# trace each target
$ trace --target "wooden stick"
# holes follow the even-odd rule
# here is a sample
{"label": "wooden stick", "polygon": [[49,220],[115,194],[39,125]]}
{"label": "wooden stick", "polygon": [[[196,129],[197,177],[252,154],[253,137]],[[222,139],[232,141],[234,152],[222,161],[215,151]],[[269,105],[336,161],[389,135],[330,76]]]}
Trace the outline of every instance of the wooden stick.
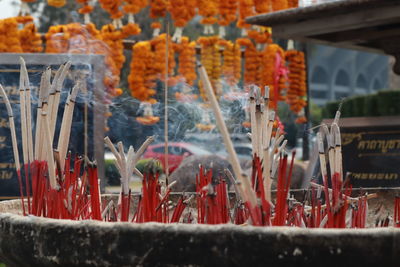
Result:
{"label": "wooden stick", "polygon": [[[249,202],[252,206],[252,207],[256,207],[257,203],[256,197],[254,193],[251,188],[251,185],[249,179],[244,178],[236,152],[234,148],[231,140],[225,123],[220,109],[211,84],[206,71],[204,67],[200,64],[198,64],[200,78],[203,84],[204,88],[207,93],[208,97],[214,112],[217,124],[221,134],[229,156],[229,160],[233,168],[236,177],[242,184],[238,187],[243,187],[243,192],[242,199]],[[254,137],[252,135],[252,140]]]}

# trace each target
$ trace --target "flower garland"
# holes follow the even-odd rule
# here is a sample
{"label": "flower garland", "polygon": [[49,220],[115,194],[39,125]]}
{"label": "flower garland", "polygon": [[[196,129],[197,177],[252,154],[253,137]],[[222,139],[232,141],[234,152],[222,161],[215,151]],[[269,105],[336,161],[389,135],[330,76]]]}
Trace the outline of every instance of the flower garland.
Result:
{"label": "flower garland", "polygon": [[216,23],[218,21],[216,16],[218,13],[218,0],[198,0],[197,2],[198,14],[203,17],[200,23],[204,25],[204,34],[206,35],[210,34],[214,34],[214,31],[212,25]]}
{"label": "flower garland", "polygon": [[274,1],[272,0],[254,0],[254,4],[255,10],[257,14],[267,13],[271,11],[271,1]]}
{"label": "flower garland", "polygon": [[172,76],[174,72],[175,64],[176,66],[173,44],[169,35],[167,40],[167,34],[163,33],[152,40],[150,42],[153,48],[154,54],[154,61],[153,66],[155,73],[159,75],[158,79],[165,80],[166,70],[166,56],[167,42],[168,40],[168,76]]}
{"label": "flower garland", "polygon": [[[150,17],[153,19],[158,19],[164,17],[165,17],[167,11],[169,6],[169,2],[166,0],[151,0],[150,3]],[[159,35],[162,26],[160,22],[154,21],[151,26],[154,30],[153,33],[153,37],[155,37]]]}
{"label": "flower garland", "polygon": [[220,25],[219,30],[219,36],[220,38],[224,38],[226,34],[225,29],[225,27],[236,20],[237,18],[238,0],[220,0],[219,3],[219,17],[218,24]]}
{"label": "flower garland", "polygon": [[180,42],[182,37],[183,29],[191,19],[195,16],[196,0],[170,0],[169,11],[171,14],[172,18],[174,21],[174,26],[176,27],[175,32],[172,38],[173,42],[174,41]]}
{"label": "flower garland", "polygon": [[281,10],[288,9],[289,5],[288,7],[288,0],[271,0],[271,4],[272,8],[273,11],[277,11]]}
{"label": "flower garland", "polygon": [[125,4],[123,7],[124,12],[128,14],[128,28],[124,29],[130,31],[125,33],[129,35],[134,35],[138,34],[142,31],[141,30],[139,25],[135,23],[134,16],[134,15],[138,13],[144,8],[147,6],[147,0],[124,0]]}
{"label": "flower garland", "polygon": [[289,85],[286,96],[286,101],[289,105],[291,110],[299,116],[296,121],[298,123],[302,123],[306,122],[305,117],[300,115],[307,103],[305,98],[307,93],[306,86],[306,71],[304,53],[300,51],[290,50],[285,52],[285,57],[288,64],[289,73],[288,76],[289,81]]}
{"label": "flower garland", "polygon": [[20,38],[18,28],[18,24],[17,19],[13,17],[14,18],[9,18],[1,20],[0,21],[0,52],[22,53],[23,51],[21,47]]}
{"label": "flower garland", "polygon": [[47,2],[49,6],[52,6],[58,8],[62,7],[66,4],[66,0],[48,0]]}
{"label": "flower garland", "polygon": [[24,28],[19,31],[19,37],[22,49],[24,53],[39,53],[43,51],[41,36],[37,31],[35,24],[31,23],[29,23],[24,26]]}
{"label": "flower garland", "polygon": [[224,47],[223,56],[224,60],[222,68],[222,72],[226,81],[232,87],[236,85],[239,81],[241,77],[241,55],[240,46],[229,41],[225,40],[220,40],[218,44]]}
{"label": "flower garland", "polygon": [[67,31],[67,27],[64,25],[54,25],[56,26],[51,26],[48,31],[45,35],[46,41],[46,53],[65,53],[68,51],[69,43],[69,34]]}
{"label": "flower garland", "polygon": [[249,16],[255,15],[254,10],[254,4],[253,0],[239,0],[239,19],[237,23],[237,27],[243,29],[242,34],[242,36],[245,36],[245,29],[249,28],[250,26],[249,24],[245,23],[245,18]]}
{"label": "flower garland", "polygon": [[262,89],[264,89],[264,86],[269,86],[270,90],[270,99],[273,99],[270,102],[270,107],[276,110],[277,106],[277,102],[280,101],[285,100],[284,96],[282,95],[283,91],[286,87],[286,77],[285,58],[285,54],[283,49],[279,45],[275,44],[269,44],[265,49],[263,53],[263,63],[260,69],[262,74]]}
{"label": "flower garland", "polygon": [[287,0],[288,2],[288,8],[297,8],[299,5],[299,0]]}
{"label": "flower garland", "polygon": [[155,94],[157,92],[153,89],[155,77],[153,77],[151,68],[153,64],[154,58],[154,54],[151,45],[149,41],[144,41],[136,43],[133,47],[133,53],[132,60],[130,66],[130,73],[128,79],[129,87],[131,91],[131,95],[141,101],[152,103],[156,103],[156,99],[152,98]]}
{"label": "flower garland", "polygon": [[261,61],[260,58],[259,53],[256,48],[253,42],[248,38],[239,38],[236,42],[238,46],[243,46],[245,47],[244,58],[245,63],[244,66],[244,85],[247,86],[255,84],[253,85],[260,85],[260,79],[257,74],[258,70],[259,70]]}
{"label": "flower garland", "polygon": [[115,28],[122,28],[122,22],[121,18],[122,18],[124,14],[123,14],[121,6],[122,6],[123,0],[99,0],[101,6],[104,10],[110,14],[111,19],[113,19],[113,24]]}
{"label": "flower garland", "polygon": [[90,4],[90,0],[76,0],[78,4],[84,5],[82,7],[78,9],[78,11],[79,13],[84,15],[84,22],[85,24],[89,24],[90,22],[90,14],[93,10],[95,8],[91,5]]}
{"label": "flower garland", "polygon": [[[209,37],[200,37],[197,42],[201,45],[201,61],[206,70],[209,77],[211,81],[216,96],[219,96],[221,87],[219,80],[221,75],[221,55],[219,49],[218,42],[219,38],[216,36]],[[201,81],[199,85],[200,94],[204,101],[208,100],[207,99],[205,92],[202,86]]]}
{"label": "flower garland", "polygon": [[196,42],[190,42],[188,37],[182,37],[180,44],[175,44],[174,49],[179,55],[179,60],[178,73],[184,78],[184,82],[193,87],[194,82],[197,78],[196,71]]}

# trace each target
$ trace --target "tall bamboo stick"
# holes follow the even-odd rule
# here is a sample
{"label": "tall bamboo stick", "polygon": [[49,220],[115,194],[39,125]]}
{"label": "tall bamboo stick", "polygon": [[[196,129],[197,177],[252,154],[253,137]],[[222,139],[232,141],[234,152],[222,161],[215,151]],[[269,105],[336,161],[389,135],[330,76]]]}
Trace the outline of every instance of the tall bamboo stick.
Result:
{"label": "tall bamboo stick", "polygon": [[209,100],[214,112],[218,127],[222,136],[225,145],[229,156],[229,160],[233,168],[235,175],[243,188],[243,194],[242,199],[249,202],[254,208],[257,204],[256,196],[252,190],[249,179],[246,179],[243,175],[237,155],[235,151],[231,140],[225,123],[220,109],[211,84],[206,71],[204,67],[199,63],[198,66],[200,76]]}

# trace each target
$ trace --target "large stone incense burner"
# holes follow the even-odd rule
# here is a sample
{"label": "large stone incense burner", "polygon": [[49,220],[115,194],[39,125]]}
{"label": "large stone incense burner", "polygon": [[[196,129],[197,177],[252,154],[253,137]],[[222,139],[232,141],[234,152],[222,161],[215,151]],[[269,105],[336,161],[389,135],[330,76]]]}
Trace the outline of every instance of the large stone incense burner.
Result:
{"label": "large stone incense burner", "polygon": [[[184,266],[379,266],[398,266],[398,256],[400,252],[400,231],[395,228],[349,229],[310,229],[279,227],[262,227],[227,225],[202,225],[146,223],[142,224],[124,223],[112,223],[92,221],[75,221],[50,219],[31,216],[21,216],[20,200],[0,202],[0,260],[10,266]],[[378,201],[374,201],[371,206],[378,205]]]}

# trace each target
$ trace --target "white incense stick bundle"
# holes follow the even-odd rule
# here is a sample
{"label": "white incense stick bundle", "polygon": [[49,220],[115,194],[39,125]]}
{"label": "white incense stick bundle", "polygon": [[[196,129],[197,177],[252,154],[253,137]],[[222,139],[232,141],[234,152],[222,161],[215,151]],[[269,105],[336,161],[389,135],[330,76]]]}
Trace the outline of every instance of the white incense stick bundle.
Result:
{"label": "white incense stick bundle", "polygon": [[65,107],[62,121],[57,150],[58,150],[60,154],[61,164],[61,169],[63,172],[64,168],[64,164],[65,164],[64,160],[67,154],[67,151],[70,137],[72,121],[73,114],[75,105],[75,101],[81,85],[79,81],[72,89],[72,90],[68,97]]}
{"label": "white incense stick bundle", "polygon": [[34,153],[33,148],[32,124],[31,99],[31,94],[29,78],[28,73],[24,59],[20,56],[21,69],[20,76],[24,77],[23,78],[23,81],[25,93],[26,115],[27,142],[28,150],[28,158],[29,162],[33,162],[34,159],[33,154]]}
{"label": "white incense stick bundle", "polygon": [[[239,187],[243,187],[243,193],[242,197],[245,201],[249,201],[254,208],[257,204],[256,196],[252,190],[249,179],[244,178],[236,152],[234,148],[231,140],[225,123],[220,109],[211,84],[206,71],[204,67],[199,63],[199,70],[200,78],[203,84],[209,100],[213,109],[218,127],[223,138],[223,140],[229,155],[229,160],[233,168],[236,177],[241,184]],[[252,139],[256,137],[253,135]]]}
{"label": "white incense stick bundle", "polygon": [[10,128],[11,134],[13,151],[15,164],[17,172],[20,170],[20,162],[19,158],[18,145],[16,135],[14,119],[13,115],[13,111],[11,107],[11,105],[6,93],[5,92],[4,88],[0,85],[0,94],[3,98],[5,103],[9,119]]}
{"label": "white incense stick bundle", "polygon": [[34,156],[35,160],[39,160],[40,153],[39,149],[41,146],[40,140],[41,126],[41,115],[43,106],[43,102],[45,98],[45,92],[44,85],[45,73],[43,73],[41,77],[41,78],[38,101],[37,110],[36,124],[35,141],[35,147]]}
{"label": "white incense stick bundle", "polygon": [[41,115],[42,117],[42,126],[44,137],[43,141],[44,140],[43,144],[44,148],[43,151],[45,152],[46,160],[47,160],[49,177],[50,185],[52,189],[58,189],[58,187],[56,179],[56,171],[53,153],[52,143],[51,139],[49,122],[48,121],[49,119],[47,115],[47,112],[43,111]]}
{"label": "white incense stick bundle", "polygon": [[29,161],[28,138],[27,126],[26,115],[26,97],[25,84],[22,65],[21,64],[20,71],[19,91],[20,101],[20,113],[21,131],[22,143],[23,159],[23,163],[28,165]]}
{"label": "white incense stick bundle", "polygon": [[329,130],[326,124],[322,124],[321,127],[322,132],[325,136],[327,141],[328,147],[328,156],[330,169],[330,173],[331,177],[334,173],[335,165],[334,157],[335,159],[334,143],[333,136],[329,131]]}
{"label": "white incense stick bundle", "polygon": [[342,161],[341,142],[341,138],[339,126],[335,123],[331,126],[334,133],[335,143],[335,173],[338,173],[339,175],[339,179],[342,183],[343,182],[342,165]]}
{"label": "white incense stick bundle", "polygon": [[[47,113],[48,111],[48,105],[50,85],[51,69],[47,68],[43,75],[43,84],[41,84],[40,100],[42,108],[41,109],[42,114],[43,112]],[[48,157],[44,154],[46,153],[43,148],[44,144],[44,133],[45,129],[43,127],[43,117],[41,113],[37,115],[40,117],[40,121],[39,126],[40,124],[38,139],[35,139],[35,147],[38,151],[38,159],[41,161],[45,160]],[[36,141],[39,140],[39,142]],[[36,149],[35,152],[36,154]]]}
{"label": "white incense stick bundle", "polygon": [[253,156],[255,155],[259,155],[258,146],[258,132],[257,128],[256,109],[256,94],[254,88],[253,89],[250,93],[250,101],[249,106],[250,104],[250,110],[251,130],[252,140],[251,138],[253,151]]}
{"label": "white incense stick bundle", "polygon": [[[53,81],[55,93],[53,105],[51,113],[51,120],[50,127],[51,133],[54,139],[54,136],[55,130],[58,114],[59,104],[60,100],[62,87],[66,77],[68,73],[71,66],[71,62],[68,62],[60,66],[59,70],[57,72],[55,77]],[[58,72],[58,77],[57,75]]]}

